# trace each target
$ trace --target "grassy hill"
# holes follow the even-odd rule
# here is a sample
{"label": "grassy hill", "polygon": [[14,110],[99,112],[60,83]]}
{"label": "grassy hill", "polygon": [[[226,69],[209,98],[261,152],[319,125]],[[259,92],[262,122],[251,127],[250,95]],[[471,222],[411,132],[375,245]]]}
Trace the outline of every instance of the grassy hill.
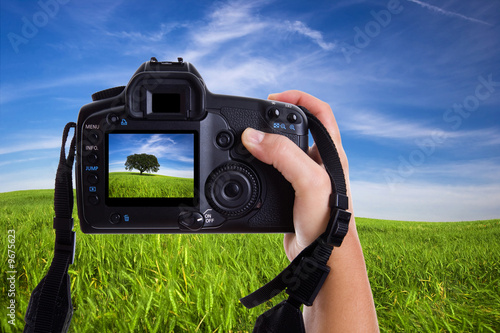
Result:
{"label": "grassy hill", "polygon": [[109,197],[114,198],[192,198],[194,195],[194,183],[193,179],[167,176],[150,174],[141,174],[133,172],[114,172],[109,174]]}
{"label": "grassy hill", "polygon": [[[284,298],[280,297],[255,309],[247,310],[237,300],[261,286],[282,270],[289,263],[282,250],[282,235],[85,235],[78,230],[75,263],[69,268],[72,281],[72,297],[75,309],[70,332],[251,332],[257,316]],[[500,332],[500,220],[452,223],[425,223],[377,220],[357,218],[357,225],[364,251],[382,332],[438,332],[447,331],[470,332]],[[0,223],[3,235],[0,239],[2,258],[1,280],[7,281],[8,231],[15,230],[16,308],[15,326],[8,324],[5,307],[0,320],[2,332],[21,332],[30,293],[47,271],[52,260],[54,239],[52,225],[52,190],[0,193]],[[9,302],[7,284],[2,282],[0,301],[2,307]]]}

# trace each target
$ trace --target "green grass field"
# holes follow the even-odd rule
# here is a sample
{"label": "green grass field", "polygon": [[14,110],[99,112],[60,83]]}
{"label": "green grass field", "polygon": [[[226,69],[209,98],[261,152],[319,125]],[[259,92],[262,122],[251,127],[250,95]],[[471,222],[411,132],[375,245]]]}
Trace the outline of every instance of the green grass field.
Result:
{"label": "green grass field", "polygon": [[149,174],[141,174],[134,172],[114,172],[109,174],[109,198],[191,198],[194,196],[194,183],[193,179]]}
{"label": "green grass field", "polygon": [[[78,229],[75,262],[70,268],[72,283],[72,298],[75,309],[70,332],[251,332],[257,316],[284,298],[279,297],[255,309],[247,310],[237,300],[261,286],[282,270],[289,263],[282,250],[282,235],[84,235]],[[422,223],[374,220],[358,218],[357,225],[364,251],[382,332],[500,332],[500,220],[452,223]],[[30,293],[47,271],[53,256],[54,236],[52,226],[52,190],[0,193],[0,218],[2,230],[0,241],[2,263],[0,303],[2,310],[0,318],[2,332],[21,332]],[[6,304],[9,300],[6,280],[7,262],[8,230],[15,230],[16,292],[16,318],[14,327],[8,323]]]}

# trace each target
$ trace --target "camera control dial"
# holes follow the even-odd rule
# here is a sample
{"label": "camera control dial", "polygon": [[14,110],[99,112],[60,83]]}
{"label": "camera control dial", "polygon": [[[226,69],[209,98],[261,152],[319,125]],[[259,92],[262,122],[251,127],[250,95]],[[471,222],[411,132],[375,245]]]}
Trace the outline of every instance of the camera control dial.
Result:
{"label": "camera control dial", "polygon": [[97,93],[92,94],[92,99],[93,101],[97,101],[117,96],[118,95],[124,91],[125,87],[126,86],[118,86],[120,87],[115,87],[96,92]]}
{"label": "camera control dial", "polygon": [[210,175],[207,180],[205,188],[205,194],[208,202],[214,210],[227,217],[232,218],[238,217],[247,214],[257,203],[260,193],[260,186],[257,176],[253,170],[244,164],[236,162],[229,162],[215,169]]}

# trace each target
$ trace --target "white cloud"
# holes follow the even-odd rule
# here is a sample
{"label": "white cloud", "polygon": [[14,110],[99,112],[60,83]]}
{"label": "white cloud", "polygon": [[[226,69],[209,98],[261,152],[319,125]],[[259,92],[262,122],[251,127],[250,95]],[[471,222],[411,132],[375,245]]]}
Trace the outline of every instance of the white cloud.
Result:
{"label": "white cloud", "polygon": [[[292,33],[306,37],[325,51],[335,50],[335,43],[325,41],[322,32],[311,28],[305,23],[301,21],[283,21],[271,16],[260,15],[260,11],[269,1],[251,1],[233,0],[220,2],[213,5],[202,20],[194,21],[188,24],[184,22],[176,22],[162,23],[160,27],[152,32],[134,31],[120,31],[116,32],[103,30],[104,35],[117,37],[126,41],[134,42],[134,48],[124,51],[128,54],[135,54],[153,50],[159,55],[182,55],[185,60],[199,65],[207,56],[217,54],[219,58],[229,58],[228,54],[237,52],[240,59],[242,55],[248,54],[249,50],[258,50],[262,44],[285,40]],[[165,45],[161,43],[170,32],[182,27],[183,41],[182,45]],[[284,59],[280,57],[277,62]]]}
{"label": "white cloud", "polygon": [[462,221],[500,218],[500,159],[495,158],[438,163],[430,162],[415,168],[413,173],[409,176],[402,175],[401,181],[392,182],[392,178],[386,178],[386,172],[398,173],[396,170],[388,170],[387,165],[377,162],[367,161],[365,166],[355,166],[351,164],[351,185],[355,214],[362,217],[411,221]]}
{"label": "white cloud", "polygon": [[[120,140],[123,140],[124,148],[112,150],[109,155],[114,155],[118,153],[137,154],[150,154],[155,156],[159,159],[188,163],[193,164],[194,162],[192,147],[193,142],[187,142],[177,141],[173,138],[164,134],[154,134],[145,138],[137,139],[133,133],[128,135],[122,134]],[[125,160],[119,161],[114,160],[109,162],[109,166],[122,165],[122,172]],[[117,171],[116,168],[112,171]]]}
{"label": "white cloud", "polygon": [[[118,68],[106,69],[99,68],[98,70],[92,72],[88,72],[78,75],[73,75],[62,77],[52,76],[45,80],[34,80],[22,84],[21,86],[17,85],[2,84],[0,87],[1,91],[0,98],[0,105],[3,104],[21,99],[37,96],[44,94],[49,90],[53,91],[59,88],[64,88],[70,86],[80,86],[87,84],[99,85],[101,86],[106,85],[110,87],[120,85],[124,85],[130,78],[130,73]],[[90,102],[90,95],[87,101]]]}
{"label": "white cloud", "polygon": [[[280,77],[287,69],[283,66],[278,65],[270,60],[262,58],[253,58],[244,62],[236,63],[230,63],[223,61],[216,63],[212,66],[203,67],[203,77],[209,89],[214,92],[236,95],[252,95],[257,88],[264,86],[273,86],[278,82]],[[221,80],[221,73],[224,73],[224,78]]]}
{"label": "white cloud", "polygon": [[262,4],[258,1],[240,1],[231,1],[221,4],[217,7],[208,15],[207,20],[204,24],[194,26],[189,33],[188,49],[185,50],[184,57],[190,61],[195,62],[199,60],[206,55],[211,54],[219,49],[221,45],[239,38],[253,36],[256,38],[262,35],[261,32],[265,29],[269,28],[269,23],[262,20],[255,12]]}
{"label": "white cloud", "polygon": [[[127,160],[119,160],[121,161],[117,161],[111,162],[111,161],[108,163],[110,170],[108,171],[113,172],[123,171],[124,165],[126,161]],[[120,168],[115,167],[117,166],[120,166]]]}
{"label": "white cloud", "polygon": [[174,177],[187,178],[195,179],[194,178],[194,171],[191,169],[178,169],[164,168],[160,168],[159,172],[156,174]]}
{"label": "white cloud", "polygon": [[0,155],[23,152],[26,151],[41,150],[59,148],[61,147],[61,138],[53,137],[40,137],[38,138],[33,138],[33,140],[26,140],[16,144],[11,145],[7,144],[1,147],[0,148]]}
{"label": "white cloud", "polygon": [[367,181],[351,181],[354,211],[356,216],[374,218],[411,221],[464,221],[500,218],[500,183],[467,186],[457,185],[444,185],[428,183],[407,183],[399,184],[396,190],[392,191],[388,189],[387,184]]}
{"label": "white cloud", "polygon": [[491,24],[487,22],[481,20],[466,16],[462,14],[446,10],[443,9],[433,5],[417,0],[407,0],[409,1],[417,4],[424,8],[430,9],[431,11],[439,13],[446,16],[455,17],[468,21],[476,23],[478,23],[491,26]]}
{"label": "white cloud", "polygon": [[176,161],[193,163],[194,162],[193,158],[189,156],[193,152],[188,150],[193,148],[192,147],[180,146],[176,141],[169,137],[164,135],[156,134],[149,137],[147,141],[141,142],[139,146],[135,147],[133,146],[129,148],[133,151],[136,151],[142,153],[150,154],[154,155],[158,158],[166,158],[170,160],[176,160]]}
{"label": "white cloud", "polygon": [[106,31],[106,35],[123,39],[129,40],[133,42],[141,42],[139,43],[148,42],[159,42],[163,40],[168,34],[175,30],[181,28],[185,28],[189,26],[184,23],[179,23],[175,22],[173,23],[167,23],[169,24],[162,23],[159,29],[153,31],[148,33],[144,33],[135,31],[130,32],[126,31],[114,32]]}
{"label": "white cloud", "polygon": [[444,130],[451,125],[444,122],[432,126],[427,122],[392,117],[388,115],[369,110],[351,112],[349,116],[349,121],[342,124],[344,129],[358,135],[366,136],[376,139],[398,140],[400,142],[405,142],[426,139],[433,140],[437,145],[444,146],[454,145],[458,140],[463,141],[472,142],[479,146],[491,146],[500,144],[500,131],[495,127],[472,130],[459,129],[455,130]]}
{"label": "white cloud", "polygon": [[443,161],[439,157],[426,159],[421,165],[413,165],[408,162],[403,165],[395,155],[393,162],[369,159],[363,159],[351,160],[350,170],[351,178],[356,181],[367,180],[375,182],[385,182],[386,190],[396,190],[400,184],[407,183],[416,182],[446,184],[479,185],[500,183],[500,158],[496,157],[492,158],[488,158],[465,160]]}
{"label": "white cloud", "polygon": [[323,36],[321,32],[310,28],[304,23],[300,21],[296,21],[292,22],[286,21],[285,23],[290,31],[295,32],[310,38],[323,49],[327,51],[333,50],[337,46],[333,43],[325,42]]}
{"label": "white cloud", "polygon": [[417,172],[424,177],[429,177],[438,178],[442,180],[446,180],[458,182],[464,184],[478,183],[485,184],[499,183],[500,179],[500,158],[493,158],[491,159],[486,159],[462,161],[455,161],[452,163],[432,164],[419,166]]}
{"label": "white cloud", "polygon": [[406,121],[399,118],[395,118],[378,112],[363,110],[364,111],[352,112],[350,116],[350,121],[343,124],[346,130],[365,136],[390,139],[402,139],[406,140],[411,139],[429,136],[433,134],[434,129],[428,127],[411,120]]}
{"label": "white cloud", "polygon": [[15,171],[7,172],[0,172],[0,192],[6,192],[30,189],[53,189],[57,167],[57,163],[53,164],[39,164],[31,165],[28,167],[19,168]]}
{"label": "white cloud", "polygon": [[228,3],[216,10],[211,14],[209,23],[201,30],[197,33],[193,35],[193,42],[201,47],[205,47],[216,44],[219,44],[256,33],[267,27],[267,23],[260,21],[253,12],[256,7],[255,3],[249,2],[238,1]]}
{"label": "white cloud", "polygon": [[0,161],[0,167],[4,167],[6,166],[15,164],[24,165],[31,162],[40,160],[47,159],[47,156],[39,156],[37,157],[25,158],[21,158],[13,160],[8,160]]}

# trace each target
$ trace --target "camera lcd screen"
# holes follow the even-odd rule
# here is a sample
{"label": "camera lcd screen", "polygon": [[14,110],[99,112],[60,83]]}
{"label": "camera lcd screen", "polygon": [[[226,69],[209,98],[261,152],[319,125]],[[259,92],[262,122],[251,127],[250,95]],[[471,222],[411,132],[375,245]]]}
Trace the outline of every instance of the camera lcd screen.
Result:
{"label": "camera lcd screen", "polygon": [[108,203],[115,205],[135,205],[146,206],[150,205],[155,206],[160,204],[170,206],[193,203],[195,195],[196,153],[195,140],[196,132],[171,132],[169,133],[109,133],[107,137],[108,146],[107,195]]}

